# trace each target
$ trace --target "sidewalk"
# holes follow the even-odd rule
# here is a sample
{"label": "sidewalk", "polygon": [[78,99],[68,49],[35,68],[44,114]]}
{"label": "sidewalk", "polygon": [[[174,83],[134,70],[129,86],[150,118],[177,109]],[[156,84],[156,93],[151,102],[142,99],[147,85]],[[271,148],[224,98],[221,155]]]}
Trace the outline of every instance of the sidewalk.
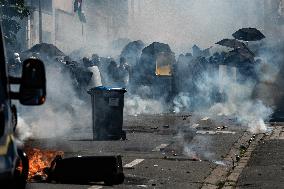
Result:
{"label": "sidewalk", "polygon": [[250,189],[254,188],[259,189],[284,189],[284,127],[277,126],[273,134],[267,139],[260,143],[252,153],[251,157],[247,165],[243,170],[238,180],[237,184],[237,188],[244,189]]}

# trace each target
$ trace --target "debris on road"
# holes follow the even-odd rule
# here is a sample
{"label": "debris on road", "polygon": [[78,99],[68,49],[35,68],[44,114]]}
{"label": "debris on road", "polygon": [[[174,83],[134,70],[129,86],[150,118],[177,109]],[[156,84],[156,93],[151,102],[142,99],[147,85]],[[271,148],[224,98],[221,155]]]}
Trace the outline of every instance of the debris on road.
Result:
{"label": "debris on road", "polygon": [[235,154],[236,163],[237,162],[239,162],[241,158],[240,155]]}
{"label": "debris on road", "polygon": [[47,170],[51,165],[51,163],[56,156],[65,154],[61,151],[47,150],[43,150],[36,148],[26,148],[25,150],[27,153],[28,158],[29,156],[29,173],[28,180],[33,181],[44,181],[48,177],[46,169]]}
{"label": "debris on road", "polygon": [[168,129],[170,126],[169,125],[165,125],[162,127]]}
{"label": "debris on road", "polygon": [[228,162],[220,161],[214,161],[212,162],[218,165],[227,166],[228,166]]}
{"label": "debris on road", "polygon": [[150,128],[153,130],[156,130],[160,127],[157,126],[155,126]]}
{"label": "debris on road", "polygon": [[164,150],[169,144],[162,144],[158,146],[151,151],[155,152],[159,152]]}
{"label": "debris on road", "polygon": [[217,127],[216,130],[223,130],[228,128],[228,126],[220,126],[222,127]]}
{"label": "debris on road", "polygon": [[202,121],[206,121],[210,119],[209,117],[205,117],[200,120]]}
{"label": "debris on road", "polygon": [[198,124],[193,124],[192,127],[194,128],[196,128],[200,125]]}

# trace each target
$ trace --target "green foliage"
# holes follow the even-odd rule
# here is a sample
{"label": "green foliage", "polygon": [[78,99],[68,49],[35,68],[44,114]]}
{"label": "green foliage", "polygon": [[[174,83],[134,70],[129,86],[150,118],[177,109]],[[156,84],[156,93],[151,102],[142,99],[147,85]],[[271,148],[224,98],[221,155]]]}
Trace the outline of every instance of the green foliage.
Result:
{"label": "green foliage", "polygon": [[19,19],[22,19],[28,16],[30,13],[28,9],[25,5],[25,1],[23,0],[0,0],[0,11],[1,13],[3,30],[4,34],[5,42],[9,44],[14,44],[16,41],[16,35],[17,33],[20,29]]}

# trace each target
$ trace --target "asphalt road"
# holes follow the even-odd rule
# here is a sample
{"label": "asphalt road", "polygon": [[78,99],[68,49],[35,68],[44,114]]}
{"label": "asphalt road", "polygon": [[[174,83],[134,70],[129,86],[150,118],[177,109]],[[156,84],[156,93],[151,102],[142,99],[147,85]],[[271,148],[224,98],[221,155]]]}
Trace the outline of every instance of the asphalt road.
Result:
{"label": "asphalt road", "polygon": [[280,189],[284,188],[284,150],[283,152],[284,146],[284,138],[278,139],[266,140],[259,144],[253,153],[250,160],[247,165],[242,172],[239,179],[237,184],[238,188],[243,189],[257,188],[262,189]]}
{"label": "asphalt road", "polygon": [[[128,167],[124,169],[125,179],[124,184],[113,186],[104,186],[103,183],[97,183],[85,185],[72,185],[41,183],[29,183],[27,189],[74,189],[127,188],[173,188],[177,189],[192,188],[201,188],[205,179],[217,165],[224,164],[223,166],[231,166],[231,162],[222,162],[223,158],[227,155],[233,145],[243,134],[246,129],[235,124],[233,120],[221,116],[219,121],[212,121],[206,118],[196,116],[184,115],[175,115],[167,114],[165,115],[148,115],[126,116],[124,123],[124,128],[127,133],[127,141],[91,141],[92,135],[90,128],[81,129],[79,128],[73,128],[73,132],[68,136],[57,139],[35,139],[29,142],[30,145],[44,149],[61,150],[65,152],[65,156],[69,157],[81,155],[122,155],[123,165]],[[216,127],[223,127],[223,129],[219,129]],[[198,162],[196,156],[200,159]]]}

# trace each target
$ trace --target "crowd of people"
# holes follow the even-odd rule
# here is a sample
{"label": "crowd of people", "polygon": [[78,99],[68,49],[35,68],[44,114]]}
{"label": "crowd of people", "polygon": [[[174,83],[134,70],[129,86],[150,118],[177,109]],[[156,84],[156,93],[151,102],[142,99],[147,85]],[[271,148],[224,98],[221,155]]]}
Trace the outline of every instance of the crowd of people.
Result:
{"label": "crowd of people", "polygon": [[[124,48],[121,55],[116,59],[109,57],[105,58],[95,54],[90,57],[83,57],[76,61],[72,60],[69,56],[53,56],[49,53],[37,52],[33,52],[32,56],[42,59],[47,64],[56,62],[69,71],[74,82],[75,88],[79,91],[85,91],[88,89],[99,86],[120,87],[129,89],[138,88],[145,85],[152,86],[155,91],[163,91],[163,89],[169,91],[170,95],[175,95],[181,92],[198,93],[198,83],[202,78],[204,73],[209,74],[218,72],[220,65],[224,65],[238,68],[238,78],[240,82],[244,80],[257,78],[255,72],[254,68],[257,61],[254,60],[254,55],[246,50],[237,49],[227,52],[216,52],[211,55],[210,48],[202,50],[196,45],[193,46],[191,53],[181,54],[175,61],[175,55],[167,44],[155,42],[144,48],[144,44],[140,41],[136,41]],[[171,67],[172,70],[170,80],[155,75],[158,54],[167,52],[173,59]],[[9,70],[11,75],[19,75],[21,71],[21,59],[19,53],[15,53],[13,59],[9,60]],[[57,52],[58,50],[55,46],[54,49],[52,52]],[[158,97],[165,94],[157,94]],[[57,54],[63,55],[59,51]]]}

